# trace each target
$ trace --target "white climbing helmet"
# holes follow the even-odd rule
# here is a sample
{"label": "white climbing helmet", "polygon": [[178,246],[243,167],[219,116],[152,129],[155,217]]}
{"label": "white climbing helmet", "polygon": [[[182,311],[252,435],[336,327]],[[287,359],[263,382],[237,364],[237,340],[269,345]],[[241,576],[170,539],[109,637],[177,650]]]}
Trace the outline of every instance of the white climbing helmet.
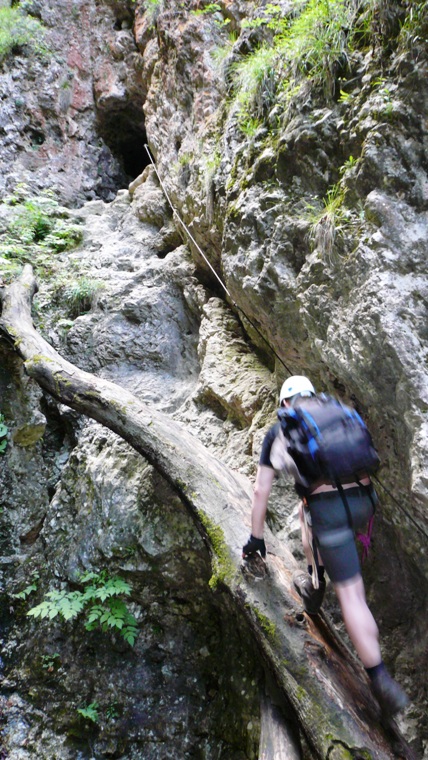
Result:
{"label": "white climbing helmet", "polygon": [[298,394],[309,395],[315,394],[315,390],[312,384],[308,378],[304,376],[291,376],[282,385],[280,393],[280,405],[284,399],[288,399]]}

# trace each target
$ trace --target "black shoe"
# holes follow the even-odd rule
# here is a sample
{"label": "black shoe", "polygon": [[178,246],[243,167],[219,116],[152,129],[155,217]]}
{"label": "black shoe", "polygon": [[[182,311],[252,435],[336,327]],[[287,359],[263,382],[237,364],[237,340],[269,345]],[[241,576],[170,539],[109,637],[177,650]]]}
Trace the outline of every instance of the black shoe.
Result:
{"label": "black shoe", "polygon": [[319,580],[319,588],[315,589],[313,585],[311,577],[303,571],[299,571],[293,575],[293,583],[296,590],[302,598],[304,609],[307,613],[313,615],[318,613],[321,607],[324,597],[326,586],[325,580]]}
{"label": "black shoe", "polygon": [[371,684],[373,692],[381,708],[383,714],[387,716],[392,716],[404,709],[410,701],[398,683],[395,682],[389,674],[386,669],[380,671],[377,675],[373,677]]}

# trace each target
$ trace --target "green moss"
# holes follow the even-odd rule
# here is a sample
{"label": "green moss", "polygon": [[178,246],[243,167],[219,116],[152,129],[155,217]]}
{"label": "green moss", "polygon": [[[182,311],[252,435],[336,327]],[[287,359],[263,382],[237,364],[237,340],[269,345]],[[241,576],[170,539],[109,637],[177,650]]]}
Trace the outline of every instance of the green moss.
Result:
{"label": "green moss", "polygon": [[275,624],[265,615],[262,613],[256,607],[252,607],[254,612],[264,633],[272,640],[277,640],[277,632]]}
{"label": "green moss", "polygon": [[9,326],[7,328],[8,333],[14,338],[14,347],[17,348],[19,347],[23,340],[22,337],[17,337],[18,335],[18,331],[13,328]]}
{"label": "green moss", "polygon": [[[256,618],[260,626],[263,631],[271,641],[271,643],[277,643],[278,639],[276,625],[254,605],[246,604],[247,607],[252,613]],[[283,665],[286,661],[282,661]]]}
{"label": "green moss", "polygon": [[25,364],[28,365],[35,365],[39,364],[50,363],[55,364],[55,361],[47,356],[42,354],[36,354],[30,358],[26,360]]}
{"label": "green moss", "polygon": [[299,701],[303,701],[305,698],[306,700],[307,695],[306,691],[302,687],[298,687],[295,694],[296,697]]}
{"label": "green moss", "polygon": [[65,377],[58,373],[55,374],[55,379],[58,386],[60,385],[64,387],[68,387],[72,386],[72,382],[71,381],[64,378]]}
{"label": "green moss", "polygon": [[45,424],[39,424],[37,425],[27,425],[15,431],[13,435],[13,440],[14,444],[25,448],[33,445],[43,437],[45,430]]}
{"label": "green moss", "polygon": [[125,416],[127,412],[127,404],[121,404],[115,400],[111,400],[113,401],[110,401],[110,406],[116,411],[118,415],[122,415]]}
{"label": "green moss", "polygon": [[213,589],[216,589],[219,583],[230,584],[236,574],[236,570],[230,558],[230,553],[224,537],[224,533],[222,529],[208,518],[202,511],[198,510],[198,514],[209,539],[213,554],[213,574],[209,582],[209,586]]}
{"label": "green moss", "polygon": [[181,491],[185,494],[187,494],[188,488],[187,489],[187,484],[182,480],[178,478],[176,480],[176,484],[180,491]]}
{"label": "green moss", "polygon": [[353,758],[357,757],[361,760],[372,760],[373,756],[372,752],[365,748],[348,747],[347,745],[340,741],[332,734],[327,734],[326,738],[331,744],[328,755],[335,760],[350,760]]}

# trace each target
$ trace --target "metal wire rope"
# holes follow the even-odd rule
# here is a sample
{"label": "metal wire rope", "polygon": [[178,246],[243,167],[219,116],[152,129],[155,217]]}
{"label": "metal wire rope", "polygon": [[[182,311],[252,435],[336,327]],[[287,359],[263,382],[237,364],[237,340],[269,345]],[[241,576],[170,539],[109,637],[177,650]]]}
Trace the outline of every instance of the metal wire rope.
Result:
{"label": "metal wire rope", "polygon": [[[173,205],[167,190],[159,174],[155,163],[147,144],[145,144],[145,148],[152,166],[155,172],[161,188],[170,206],[174,216],[183,228],[186,234],[200,254],[221,286],[233,305],[245,318],[266,344],[270,350],[291,376],[293,373],[286,364],[271,346],[268,341],[258,328],[247,315],[243,309],[236,302],[223,281],[213,267],[204,252],[196,241],[185,223],[181,218]],[[428,537],[426,533],[416,521],[391,493],[377,476],[373,476],[377,482],[408,518],[425,537]]]}
{"label": "metal wire rope", "polygon": [[153,167],[161,187],[174,215],[185,231],[186,234],[198,251],[210,269],[237,311],[239,311],[262,339],[278,360],[284,367],[290,375],[293,374],[286,364],[272,347],[268,341],[259,329],[240,306],[236,302],[233,298],[230,292],[223,281],[213,267],[207,257],[174,207],[164,184],[160,177],[152,156],[147,145],[144,145],[149,158],[150,162]]}

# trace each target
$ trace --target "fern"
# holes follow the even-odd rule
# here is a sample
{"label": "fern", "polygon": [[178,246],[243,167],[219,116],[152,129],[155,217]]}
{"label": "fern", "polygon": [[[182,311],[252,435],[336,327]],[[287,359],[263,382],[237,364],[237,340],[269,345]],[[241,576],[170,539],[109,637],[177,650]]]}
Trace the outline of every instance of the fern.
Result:
{"label": "fern", "polygon": [[81,575],[79,579],[84,587],[83,591],[54,590],[47,593],[44,600],[38,605],[29,610],[28,615],[36,618],[52,620],[59,616],[65,621],[73,620],[83,612],[85,616],[84,628],[89,631],[99,628],[104,632],[115,628],[130,645],[134,645],[138,632],[138,623],[135,617],[131,614],[122,598],[131,595],[131,586],[122,578],[115,576],[110,578],[104,571],[99,574],[91,572]]}
{"label": "fern", "polygon": [[98,708],[99,706],[96,700],[85,707],[77,709],[77,713],[81,715],[82,717],[95,723],[98,723],[99,719]]}

